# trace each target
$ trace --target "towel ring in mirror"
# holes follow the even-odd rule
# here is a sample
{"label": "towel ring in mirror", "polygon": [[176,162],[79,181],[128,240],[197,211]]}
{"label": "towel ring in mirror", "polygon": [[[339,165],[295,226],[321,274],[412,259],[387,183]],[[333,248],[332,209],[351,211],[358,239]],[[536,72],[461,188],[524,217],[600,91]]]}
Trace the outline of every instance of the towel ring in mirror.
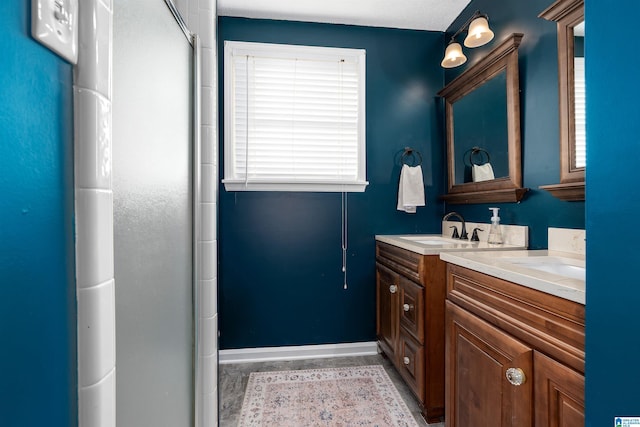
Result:
{"label": "towel ring in mirror", "polygon": [[[469,162],[469,166],[475,165],[478,166],[488,163],[490,163],[490,156],[487,150],[485,150],[479,147],[474,147],[467,151],[468,155]],[[467,154],[465,154],[466,159]]]}

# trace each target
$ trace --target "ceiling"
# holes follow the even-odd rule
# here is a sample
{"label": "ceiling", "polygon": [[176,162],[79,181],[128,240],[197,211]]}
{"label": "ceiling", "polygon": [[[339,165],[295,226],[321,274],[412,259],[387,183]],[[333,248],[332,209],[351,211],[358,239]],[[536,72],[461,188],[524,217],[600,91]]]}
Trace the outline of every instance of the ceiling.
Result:
{"label": "ceiling", "polygon": [[217,7],[218,15],[225,16],[313,22],[407,29],[439,31],[444,32],[468,4],[471,0],[313,0],[217,0]]}

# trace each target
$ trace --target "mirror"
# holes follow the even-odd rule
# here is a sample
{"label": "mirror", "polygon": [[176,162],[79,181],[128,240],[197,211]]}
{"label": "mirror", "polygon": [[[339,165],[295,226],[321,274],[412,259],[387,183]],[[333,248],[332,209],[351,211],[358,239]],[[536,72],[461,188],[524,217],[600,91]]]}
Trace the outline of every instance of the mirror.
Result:
{"label": "mirror", "polygon": [[455,145],[454,166],[454,183],[459,184],[482,181],[478,177],[474,180],[473,166],[490,165],[494,178],[509,177],[508,148],[508,138],[506,78],[506,70],[503,70],[480,86],[476,88],[453,104]]}
{"label": "mirror", "polygon": [[[437,94],[445,99],[448,177],[448,193],[440,198],[450,203],[466,203],[513,202],[520,201],[527,189],[522,188],[520,132],[519,82],[518,71],[518,47],[523,35],[514,33],[482,59],[451,82]],[[487,167],[492,172],[487,174]]]}
{"label": "mirror", "polygon": [[557,23],[559,85],[560,162],[560,184],[541,186],[541,188],[551,192],[554,196],[564,200],[584,200],[585,196],[586,138],[585,127],[586,123],[585,118],[584,51],[584,0],[558,0],[538,16]]}

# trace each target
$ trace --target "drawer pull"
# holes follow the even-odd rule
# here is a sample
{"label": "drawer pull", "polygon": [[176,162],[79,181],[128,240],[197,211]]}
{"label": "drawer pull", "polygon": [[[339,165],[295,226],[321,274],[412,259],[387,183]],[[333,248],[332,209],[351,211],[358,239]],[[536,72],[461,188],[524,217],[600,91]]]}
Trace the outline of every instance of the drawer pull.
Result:
{"label": "drawer pull", "polygon": [[390,293],[394,294],[395,293],[397,292],[397,286],[395,285],[390,285],[389,288]]}
{"label": "drawer pull", "polygon": [[410,363],[410,358],[405,356],[403,360],[403,361],[405,365],[409,365]]}
{"label": "drawer pull", "polygon": [[412,307],[408,304],[404,304],[403,306],[403,310],[406,312],[410,311]]}
{"label": "drawer pull", "polygon": [[526,382],[526,378],[525,374],[523,370],[519,368],[509,368],[506,372],[506,377],[510,384],[516,386],[520,386]]}

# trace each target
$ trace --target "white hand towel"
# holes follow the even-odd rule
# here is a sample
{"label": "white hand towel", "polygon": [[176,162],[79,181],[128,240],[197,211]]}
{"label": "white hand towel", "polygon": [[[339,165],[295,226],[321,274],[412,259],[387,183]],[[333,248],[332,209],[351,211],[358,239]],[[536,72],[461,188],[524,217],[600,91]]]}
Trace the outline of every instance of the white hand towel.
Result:
{"label": "white hand towel", "polygon": [[404,164],[401,170],[398,194],[398,200],[397,209],[409,213],[416,213],[416,206],[425,206],[425,202],[423,178],[421,166],[412,167]]}
{"label": "white hand towel", "polygon": [[473,165],[472,170],[472,178],[473,182],[479,182],[484,181],[491,180],[495,179],[494,174],[492,167],[490,163],[486,163],[482,165]]}

